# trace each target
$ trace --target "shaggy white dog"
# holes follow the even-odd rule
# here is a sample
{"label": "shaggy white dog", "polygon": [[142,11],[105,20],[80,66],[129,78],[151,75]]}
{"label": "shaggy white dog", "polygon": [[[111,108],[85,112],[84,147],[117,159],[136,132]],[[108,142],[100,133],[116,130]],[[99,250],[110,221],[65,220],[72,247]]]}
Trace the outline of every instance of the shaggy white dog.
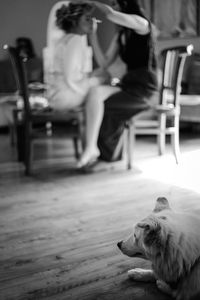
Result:
{"label": "shaggy white dog", "polygon": [[157,287],[162,291],[170,295],[178,300],[196,299],[200,300],[200,219],[193,214],[176,212],[172,211],[166,198],[158,198],[156,204],[155,208],[151,214],[140,222],[135,225],[133,234],[129,238],[118,243],[118,246],[123,254],[133,257],[139,257],[150,260],[152,264],[152,270],[144,270],[138,268],[128,271],[129,277],[137,281],[156,281]]}

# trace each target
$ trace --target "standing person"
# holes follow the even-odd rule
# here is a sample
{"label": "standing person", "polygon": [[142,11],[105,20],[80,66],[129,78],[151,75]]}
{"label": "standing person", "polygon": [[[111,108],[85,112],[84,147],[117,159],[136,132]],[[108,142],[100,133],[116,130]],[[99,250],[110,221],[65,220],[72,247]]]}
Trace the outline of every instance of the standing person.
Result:
{"label": "standing person", "polygon": [[[112,45],[112,50],[109,57],[105,57],[100,48],[96,37],[94,34],[91,39],[97,60],[105,68],[115,59],[118,53],[127,66],[127,71],[117,86],[104,85],[91,89],[87,97],[86,106],[86,120],[87,124],[86,131],[86,141],[87,146],[78,164],[78,167],[88,166],[98,153],[103,160],[112,161],[114,151],[124,128],[124,122],[136,114],[142,111],[150,108],[153,104],[154,95],[157,90],[157,67],[153,35],[151,23],[145,16],[137,0],[110,0],[108,5],[98,2],[91,1],[105,16],[109,20],[118,26],[118,35],[114,37]],[[97,115],[93,109],[95,101],[98,108]],[[106,114],[104,114],[104,102],[106,99],[105,106]]]}
{"label": "standing person", "polygon": [[53,62],[53,71],[50,75],[50,85],[48,91],[51,106],[56,110],[64,110],[73,109],[83,104],[86,96],[90,88],[99,84],[102,83],[102,78],[94,75],[91,71],[92,59],[90,46],[88,47],[86,36],[93,31],[93,20],[92,16],[93,6],[89,3],[84,3],[80,1],[72,2],[67,5],[62,5],[56,12],[56,25],[65,33],[55,46]]}

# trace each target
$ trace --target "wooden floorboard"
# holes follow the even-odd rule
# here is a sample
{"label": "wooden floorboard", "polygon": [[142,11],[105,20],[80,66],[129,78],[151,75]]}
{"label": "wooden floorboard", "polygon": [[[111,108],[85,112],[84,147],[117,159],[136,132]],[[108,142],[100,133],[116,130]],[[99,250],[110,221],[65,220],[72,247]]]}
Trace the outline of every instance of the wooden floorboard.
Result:
{"label": "wooden floorboard", "polygon": [[[74,161],[73,154],[70,147],[67,157],[63,152],[61,160],[56,156],[62,152],[60,148],[61,143],[50,148],[57,151],[56,155],[45,160],[45,149],[37,154],[34,164],[34,175],[30,178],[26,178],[23,174],[23,167],[16,162],[14,149],[1,160],[0,156],[0,300],[137,300],[167,300],[171,298],[158,291],[154,283],[136,283],[128,279],[127,272],[132,267],[150,267],[150,263],[140,259],[131,259],[121,254],[117,247],[117,242],[131,232],[133,224],[152,211],[156,197],[163,196],[168,197],[174,209],[191,209],[198,213],[200,212],[200,189],[188,185],[192,170],[196,170],[200,165],[196,160],[187,170],[188,162],[188,151],[200,149],[200,142],[195,138],[194,147],[190,144],[191,140],[185,140],[182,145],[183,153],[183,165],[177,169],[172,155],[168,153],[165,158],[158,158],[152,141],[140,142],[136,154],[136,162],[132,171],[127,171],[124,166],[101,168],[92,174],[79,174],[74,171]],[[8,137],[5,137],[4,148],[6,143],[9,150]],[[185,183],[181,179],[181,175],[189,179]],[[196,151],[191,157],[199,157]],[[151,150],[154,154],[152,158]],[[151,168],[147,171],[147,166]]]}

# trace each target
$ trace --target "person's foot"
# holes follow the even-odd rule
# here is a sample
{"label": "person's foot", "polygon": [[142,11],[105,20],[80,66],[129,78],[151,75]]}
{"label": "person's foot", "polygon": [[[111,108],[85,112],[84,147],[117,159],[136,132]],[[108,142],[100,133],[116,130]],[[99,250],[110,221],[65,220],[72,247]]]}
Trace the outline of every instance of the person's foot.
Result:
{"label": "person's foot", "polygon": [[86,150],[81,157],[77,164],[77,168],[80,169],[87,167],[89,167],[96,163],[96,161],[97,161],[100,154],[99,150],[97,148],[96,150],[90,151]]}

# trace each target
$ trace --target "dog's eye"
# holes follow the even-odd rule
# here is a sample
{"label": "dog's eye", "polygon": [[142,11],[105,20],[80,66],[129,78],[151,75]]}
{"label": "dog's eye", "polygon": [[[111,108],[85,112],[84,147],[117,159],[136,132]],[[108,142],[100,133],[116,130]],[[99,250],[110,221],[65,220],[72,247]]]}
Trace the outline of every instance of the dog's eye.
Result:
{"label": "dog's eye", "polygon": [[134,242],[137,243],[138,242],[138,238],[134,232]]}

